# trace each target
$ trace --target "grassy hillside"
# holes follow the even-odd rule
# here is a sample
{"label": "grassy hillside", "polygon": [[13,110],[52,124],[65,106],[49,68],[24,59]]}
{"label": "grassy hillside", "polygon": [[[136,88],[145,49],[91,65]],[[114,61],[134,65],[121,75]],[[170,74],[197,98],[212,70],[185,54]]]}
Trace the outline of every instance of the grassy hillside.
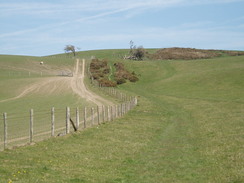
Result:
{"label": "grassy hillside", "polygon": [[[64,127],[65,111],[66,106],[72,107],[72,115],[74,115],[75,107],[82,107],[91,105],[84,99],[82,99],[74,93],[70,87],[70,78],[58,76],[63,73],[67,73],[72,72],[75,64],[75,58],[66,57],[38,57],[20,56],[0,55],[0,107],[1,117],[4,112],[7,112],[8,124],[8,135],[9,147],[29,142],[28,141],[28,137],[29,133],[28,129],[29,125],[29,110],[34,109],[35,122],[34,126],[35,134],[50,131],[50,120],[51,108],[55,106],[56,116],[56,130],[60,127]],[[1,122],[0,131],[0,150],[3,150],[3,122]],[[23,141],[12,142],[14,139],[26,137]],[[50,137],[50,132],[44,135]],[[41,62],[45,63],[42,65],[39,63]]]}
{"label": "grassy hillside", "polygon": [[141,74],[138,83],[129,83],[119,86],[120,90],[139,96],[139,105],[122,119],[80,132],[76,134],[59,138],[55,138],[30,146],[8,151],[0,152],[0,182],[115,182],[170,182],[203,182],[239,183],[244,181],[244,151],[243,147],[244,139],[244,125],[243,121],[244,107],[244,80],[244,56],[187,61],[124,61],[119,58],[119,54],[125,54],[128,50],[102,50],[98,51],[80,52],[78,57],[88,57],[95,56],[99,58],[108,58],[111,65],[119,60],[123,62],[129,70]]}

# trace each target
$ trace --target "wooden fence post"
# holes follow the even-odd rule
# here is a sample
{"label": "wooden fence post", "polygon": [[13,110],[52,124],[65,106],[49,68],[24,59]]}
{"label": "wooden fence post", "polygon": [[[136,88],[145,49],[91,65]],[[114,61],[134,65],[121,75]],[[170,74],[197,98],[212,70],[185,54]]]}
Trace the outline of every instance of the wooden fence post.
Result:
{"label": "wooden fence post", "polygon": [[98,121],[98,125],[100,125],[100,115],[99,106],[97,106],[97,115]]}
{"label": "wooden fence post", "polygon": [[70,108],[68,107],[66,107],[66,134],[69,134],[70,132]]}
{"label": "wooden fence post", "polygon": [[118,103],[117,108],[117,113],[119,119],[120,116],[120,105]]}
{"label": "wooden fence post", "polygon": [[121,117],[121,106],[122,105],[118,104],[118,117]]}
{"label": "wooden fence post", "polygon": [[124,106],[122,102],[121,104],[121,116],[125,115],[124,114]]}
{"label": "wooden fence post", "polygon": [[130,102],[128,100],[127,105],[127,112],[131,111],[130,110]]}
{"label": "wooden fence post", "polygon": [[114,106],[115,110],[115,120],[117,118],[117,114],[118,110],[117,109],[117,105]]}
{"label": "wooden fence post", "polygon": [[79,118],[79,108],[77,106],[76,111],[76,125],[77,131],[79,128],[80,121]]}
{"label": "wooden fence post", "polygon": [[32,108],[30,111],[30,143],[34,142],[33,141],[33,117],[34,113]]}
{"label": "wooden fence post", "polygon": [[91,126],[93,126],[94,122],[94,108],[92,106],[91,111]]}
{"label": "wooden fence post", "polygon": [[103,124],[105,121],[105,106],[103,104],[102,108],[102,112],[103,120]]}
{"label": "wooden fence post", "polygon": [[111,121],[113,121],[113,106],[110,106],[110,112],[111,116],[110,114],[111,118],[110,116]]}
{"label": "wooden fence post", "polygon": [[4,151],[6,149],[7,145],[7,113],[3,113],[4,125]]}
{"label": "wooden fence post", "polygon": [[87,111],[85,106],[84,111],[84,128],[86,128],[87,115]]}
{"label": "wooden fence post", "polygon": [[108,106],[107,109],[107,121],[110,121],[111,117],[110,119],[110,106]]}
{"label": "wooden fence post", "polygon": [[55,128],[54,129],[55,115],[55,111],[54,107],[52,107],[51,112],[51,136],[54,136],[54,132]]}

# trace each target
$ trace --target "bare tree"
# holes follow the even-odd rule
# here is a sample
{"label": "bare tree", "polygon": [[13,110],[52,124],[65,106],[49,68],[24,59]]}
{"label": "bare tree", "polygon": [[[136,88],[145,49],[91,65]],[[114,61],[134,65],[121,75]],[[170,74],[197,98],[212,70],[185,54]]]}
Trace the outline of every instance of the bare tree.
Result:
{"label": "bare tree", "polygon": [[130,44],[130,55],[134,54],[133,53],[134,45],[134,43],[131,39]]}
{"label": "bare tree", "polygon": [[125,54],[124,59],[139,60],[143,60],[143,56],[144,57],[146,52],[144,48],[142,47],[144,46],[135,47],[137,46],[133,44],[135,43],[131,40],[129,44],[130,44],[130,52],[129,54],[131,55],[127,56]]}
{"label": "bare tree", "polygon": [[133,56],[138,60],[143,60],[143,58],[145,55],[145,48],[144,50],[143,46],[138,46],[140,47],[135,48],[133,52]]}
{"label": "bare tree", "polygon": [[64,50],[66,53],[71,52],[75,55],[73,56],[76,56],[76,51],[75,46],[71,45],[66,45],[64,49]]}

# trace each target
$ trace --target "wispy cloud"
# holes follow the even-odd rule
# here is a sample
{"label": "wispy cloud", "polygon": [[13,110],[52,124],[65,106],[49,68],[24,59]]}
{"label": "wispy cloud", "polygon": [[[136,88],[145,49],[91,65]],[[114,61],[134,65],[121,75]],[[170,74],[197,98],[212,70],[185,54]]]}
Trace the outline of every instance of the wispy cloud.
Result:
{"label": "wispy cloud", "polygon": [[[243,27],[243,17],[236,17],[236,19],[229,19],[224,22],[216,22],[209,19],[197,20],[192,21],[186,20],[177,24],[153,26],[144,21],[139,23],[140,29],[132,22],[142,15],[158,11],[162,12],[171,8],[172,10],[176,7],[199,7],[199,5],[205,5],[210,4],[219,5],[229,3],[244,2],[244,0],[150,0],[81,0],[72,0],[68,1],[60,0],[47,1],[49,0],[37,1],[22,0],[24,1],[11,0],[11,1],[0,2],[0,19],[1,25],[0,36],[1,44],[6,43],[12,49],[10,42],[14,44],[39,45],[50,44],[86,43],[87,46],[91,42],[96,48],[97,42],[104,43],[120,44],[126,40],[132,40],[145,41],[145,46],[160,46],[160,42],[167,42],[167,46],[180,44],[183,45],[196,45],[200,43],[207,45],[208,42],[211,46],[219,41],[223,43],[230,42],[231,35],[236,44],[232,45],[244,45],[239,42],[243,41],[243,35],[240,31]],[[18,21],[29,22],[25,27],[16,26],[13,24]],[[231,23],[239,26],[239,30],[234,30],[237,26],[229,26]],[[2,22],[6,22],[10,29],[5,28],[5,24]],[[152,17],[157,20],[163,18],[161,17]],[[172,18],[163,17],[167,20]],[[34,25],[30,22],[37,22]]]}

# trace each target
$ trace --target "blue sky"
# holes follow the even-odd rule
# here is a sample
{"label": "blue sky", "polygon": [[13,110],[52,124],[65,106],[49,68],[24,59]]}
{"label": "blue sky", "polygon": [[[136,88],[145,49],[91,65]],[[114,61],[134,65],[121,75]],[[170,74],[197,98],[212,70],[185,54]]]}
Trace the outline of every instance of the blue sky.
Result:
{"label": "blue sky", "polygon": [[41,56],[62,53],[65,45],[71,44],[83,50],[129,48],[129,43],[132,39],[135,45],[147,48],[184,47],[210,49],[244,50],[244,0],[140,0],[50,0],[0,0],[0,54],[23,55]]}

